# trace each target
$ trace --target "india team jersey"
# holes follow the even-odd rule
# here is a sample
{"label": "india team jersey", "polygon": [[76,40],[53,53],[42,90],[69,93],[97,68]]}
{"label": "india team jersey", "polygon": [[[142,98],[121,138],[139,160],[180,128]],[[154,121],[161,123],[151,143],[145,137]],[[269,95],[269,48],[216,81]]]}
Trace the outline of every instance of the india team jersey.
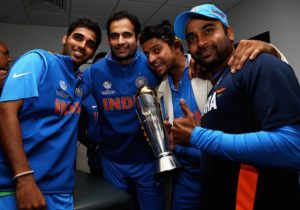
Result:
{"label": "india team jersey", "polygon": [[[262,130],[266,131],[281,126],[299,124],[300,120],[300,92],[299,84],[292,70],[289,66],[273,56],[265,54],[261,54],[253,61],[247,60],[242,70],[233,74],[230,73],[230,67],[227,66],[219,75],[216,79],[216,83],[209,95],[205,105],[202,117],[202,127],[231,134],[237,134],[255,132]],[[203,151],[201,161],[202,184],[204,209],[219,209],[223,207],[227,209],[236,209],[236,205],[248,204],[244,209],[282,209],[278,206],[285,206],[285,210],[298,205],[298,171],[294,171],[285,169],[262,167],[254,165],[248,165],[215,156]],[[261,144],[264,144],[264,139],[260,139]]]}
{"label": "india team jersey", "polygon": [[[98,121],[98,111],[97,104],[95,100],[91,94],[83,101],[83,109],[85,109],[88,116],[87,119],[88,119],[87,132],[88,137],[92,140],[99,143],[100,141],[100,125]],[[88,161],[88,165],[91,167],[100,167],[101,165],[100,155],[99,152],[95,155],[96,151],[87,150]]]}
{"label": "india team jersey", "polygon": [[[180,102],[179,102],[181,98],[184,98],[189,108],[197,118],[200,123],[201,121],[201,115],[195,99],[190,80],[188,74],[188,58],[185,63],[185,69],[182,77],[179,83],[179,89],[177,90],[173,83],[172,78],[173,77],[169,76],[169,82],[172,93],[172,100],[174,111],[174,118],[185,117],[181,109]],[[197,149],[193,148],[188,148],[177,145],[176,148],[176,153],[180,153],[180,155],[177,155],[178,159],[186,171],[189,171],[189,173],[199,173],[200,169],[200,161],[201,151]]]}
{"label": "india team jersey", "polygon": [[[58,55],[52,55],[42,50],[33,50],[20,57],[15,63],[10,71],[4,86],[0,102],[24,99],[24,104],[18,115],[23,138],[24,148],[31,168],[34,172],[33,175],[38,186],[44,194],[72,193],[74,186],[74,168],[76,152],[77,131],[77,127],[80,111],[82,92],[79,86],[80,82],[80,72],[79,70],[74,73],[72,58]],[[15,186],[12,179],[13,176],[5,159],[2,150],[0,150],[0,191],[10,191],[14,190]]]}
{"label": "india team jersey", "polygon": [[88,137],[94,141],[100,142],[100,125],[98,122],[98,113],[97,104],[95,100],[91,94],[83,101],[84,108],[86,109],[86,110],[88,117],[89,122],[87,127],[87,131]]}
{"label": "india team jersey", "polygon": [[99,113],[100,133],[101,142],[100,145],[100,154],[112,162],[129,164],[140,163],[153,160],[154,156],[153,152],[144,138],[141,130],[141,126],[134,108],[135,96],[138,88],[144,85],[149,85],[155,87],[157,84],[157,79],[152,70],[148,67],[146,57],[137,50],[135,57],[129,65],[125,68],[112,59],[111,52],[103,59],[87,68],[83,74],[84,84],[84,90],[90,90],[97,103]]}

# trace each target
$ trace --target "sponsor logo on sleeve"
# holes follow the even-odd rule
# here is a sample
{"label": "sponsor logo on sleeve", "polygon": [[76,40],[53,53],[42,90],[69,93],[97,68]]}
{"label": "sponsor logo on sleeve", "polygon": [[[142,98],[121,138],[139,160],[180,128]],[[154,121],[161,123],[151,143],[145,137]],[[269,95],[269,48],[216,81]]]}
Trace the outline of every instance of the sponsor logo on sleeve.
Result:
{"label": "sponsor logo on sleeve", "polygon": [[13,74],[13,78],[17,78],[21,76],[27,75],[33,73],[31,72],[27,72],[29,73],[25,73],[17,74],[15,73]]}

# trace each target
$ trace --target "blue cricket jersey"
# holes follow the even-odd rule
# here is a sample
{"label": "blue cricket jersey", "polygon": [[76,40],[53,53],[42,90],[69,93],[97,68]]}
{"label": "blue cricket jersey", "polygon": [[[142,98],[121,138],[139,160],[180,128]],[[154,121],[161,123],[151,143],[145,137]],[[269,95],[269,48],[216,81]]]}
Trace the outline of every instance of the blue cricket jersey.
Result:
{"label": "blue cricket jersey", "polygon": [[[79,86],[81,74],[79,70],[74,73],[73,66],[73,61],[70,57],[57,55],[53,55],[42,50],[34,50],[26,53],[17,60],[10,71],[4,86],[0,102],[24,99],[23,106],[18,115],[22,134],[25,152],[31,168],[34,172],[33,176],[38,186],[44,194],[72,193],[74,186],[74,167],[76,154],[77,128],[80,111],[82,92]],[[13,176],[5,159],[2,150],[0,150],[0,191],[11,191],[15,190],[15,184],[12,179]]]}
{"label": "blue cricket jersey", "polygon": [[[100,125],[98,121],[98,113],[97,104],[95,100],[91,94],[83,101],[83,109],[85,109],[88,117],[88,124],[86,129],[88,137],[92,140],[99,143],[100,141]],[[100,167],[101,165],[100,155],[99,152],[99,147],[98,149],[98,153],[94,151],[87,150],[88,161],[88,165],[91,167]]]}
{"label": "blue cricket jersey", "polygon": [[110,51],[105,58],[90,66],[83,74],[85,92],[90,90],[97,103],[99,113],[100,133],[100,154],[109,160],[113,162],[124,164],[130,164],[141,163],[153,160],[154,156],[153,152],[146,141],[141,130],[141,126],[134,108],[135,96],[138,88],[144,85],[148,85],[156,87],[158,80],[151,68],[147,64],[147,59],[142,53],[137,50],[136,54],[130,64],[125,68],[112,59]]}
{"label": "blue cricket jersey", "polygon": [[[179,83],[179,89],[177,90],[173,83],[171,75],[168,78],[169,82],[172,93],[172,100],[174,111],[174,118],[185,117],[181,109],[180,102],[179,102],[181,98],[184,98],[189,108],[197,118],[200,123],[201,121],[201,115],[195,99],[190,80],[188,75],[189,63],[187,58],[185,65],[185,69],[182,77]],[[177,145],[175,150],[178,159],[182,165],[185,171],[192,173],[198,173],[199,176],[200,168],[200,161],[201,151],[192,147],[184,147]]]}

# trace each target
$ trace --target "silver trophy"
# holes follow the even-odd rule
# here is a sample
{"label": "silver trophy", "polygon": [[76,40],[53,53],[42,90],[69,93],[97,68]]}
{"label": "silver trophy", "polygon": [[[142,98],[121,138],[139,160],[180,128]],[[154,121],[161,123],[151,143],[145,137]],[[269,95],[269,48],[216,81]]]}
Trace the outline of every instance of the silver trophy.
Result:
{"label": "silver trophy", "polygon": [[173,175],[178,173],[183,170],[180,164],[176,158],[173,154],[170,149],[167,133],[164,126],[163,121],[162,112],[159,100],[157,96],[157,92],[155,88],[150,86],[143,86],[138,89],[136,96],[135,108],[140,121],[150,141],[150,143],[156,158],[155,162],[154,177],[156,178],[160,178]]}

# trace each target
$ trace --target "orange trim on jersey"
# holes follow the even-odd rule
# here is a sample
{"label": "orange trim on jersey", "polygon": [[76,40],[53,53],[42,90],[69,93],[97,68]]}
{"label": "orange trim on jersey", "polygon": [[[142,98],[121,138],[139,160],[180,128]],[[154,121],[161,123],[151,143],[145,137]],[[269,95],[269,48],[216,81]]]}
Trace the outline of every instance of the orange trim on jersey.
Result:
{"label": "orange trim on jersey", "polygon": [[219,93],[225,90],[227,88],[224,88],[217,90],[216,93]]}
{"label": "orange trim on jersey", "polygon": [[254,206],[258,177],[258,170],[254,167],[249,165],[241,164],[239,175],[237,190],[236,201],[236,210],[253,210]]}

